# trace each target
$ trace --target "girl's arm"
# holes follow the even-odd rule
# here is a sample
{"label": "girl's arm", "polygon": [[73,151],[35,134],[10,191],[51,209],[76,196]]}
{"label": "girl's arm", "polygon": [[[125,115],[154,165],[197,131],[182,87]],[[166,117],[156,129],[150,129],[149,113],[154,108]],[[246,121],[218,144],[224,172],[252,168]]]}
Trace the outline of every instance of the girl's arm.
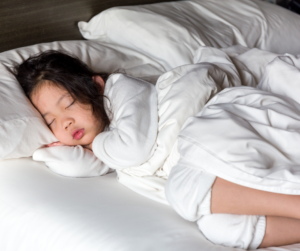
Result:
{"label": "girl's arm", "polygon": [[118,77],[106,95],[108,96],[111,105],[113,116],[109,131],[105,131],[96,136],[92,144],[92,150],[96,156],[110,167],[118,170],[130,167],[139,166],[148,160],[154,151],[157,134],[158,121],[157,108],[157,96],[155,88],[152,84],[122,74],[118,74],[110,78]]}
{"label": "girl's arm", "polygon": [[109,172],[110,168],[107,166],[93,154],[90,150],[86,149],[79,145],[77,146],[64,146],[60,145],[62,146],[48,147],[39,149],[35,151],[33,155],[33,159],[37,161],[44,161],[46,165],[52,171],[61,175],[71,177],[87,177],[100,176],[105,174]]}

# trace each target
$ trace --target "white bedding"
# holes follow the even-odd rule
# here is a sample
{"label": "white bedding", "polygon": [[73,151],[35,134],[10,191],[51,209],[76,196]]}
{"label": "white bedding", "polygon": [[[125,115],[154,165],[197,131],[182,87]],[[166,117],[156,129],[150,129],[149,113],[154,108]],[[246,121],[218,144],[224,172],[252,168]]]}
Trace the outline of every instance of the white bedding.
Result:
{"label": "white bedding", "polygon": [[[211,244],[201,235],[195,223],[188,222],[175,213],[170,207],[153,201],[132,192],[117,182],[115,172],[102,177],[79,179],[62,177],[49,171],[43,163],[33,161],[29,158],[14,160],[0,161],[0,237],[0,249],[4,251],[38,251],[42,250],[49,251],[63,250],[68,251],[94,251],[99,250],[112,251],[159,250],[180,251],[184,250],[195,251],[201,250],[222,251],[238,251],[242,249],[229,248]],[[296,251],[300,250],[300,243],[286,247],[261,249],[271,251]]]}
{"label": "white bedding", "polygon": [[[211,244],[201,235],[195,223],[188,222],[175,213],[170,207],[153,201],[134,193],[117,182],[115,173],[100,177],[78,179],[62,177],[49,171],[43,163],[33,161],[29,158],[0,161],[0,249],[4,251],[56,251],[60,250],[69,251],[140,251],[153,250],[180,251],[184,250],[195,251],[201,250],[220,251],[237,251],[242,249],[229,248]],[[300,250],[300,244],[278,248],[259,249],[271,251],[296,251]]]}
{"label": "white bedding", "polygon": [[[267,64],[275,58],[277,54],[266,52],[256,49],[250,49],[240,46],[224,49],[224,51],[209,47],[200,47],[197,51],[194,58],[194,64],[187,64],[173,69],[161,75],[156,84],[156,89],[158,97],[158,102],[157,106],[158,114],[158,131],[156,139],[156,143],[157,147],[151,157],[145,159],[143,163],[136,166],[128,167],[122,169],[118,168],[118,177],[120,182],[135,191],[147,197],[163,203],[168,204],[165,198],[165,183],[169,175],[172,168],[177,162],[182,153],[178,153],[177,149],[181,141],[177,141],[178,135],[185,122],[189,117],[194,116],[199,113],[207,102],[215,95],[222,90],[229,87],[249,86],[256,87],[258,83],[256,80],[261,78]],[[135,142],[137,136],[142,132],[138,130],[135,132],[131,132],[129,142]],[[189,164],[197,166],[198,159],[194,156]],[[143,113],[150,117],[150,109]],[[118,146],[116,152],[125,150]],[[152,105],[156,108],[156,102]],[[197,128],[193,132],[197,134]],[[119,167],[123,163],[119,161]],[[115,130],[111,134],[115,135]],[[112,158],[115,154],[111,154]],[[125,106],[121,109],[126,109]]]}
{"label": "white bedding", "polygon": [[[180,154],[188,163],[190,167],[197,168],[236,183],[250,187],[268,191],[291,194],[300,194],[300,187],[297,157],[298,142],[297,125],[299,120],[300,108],[299,104],[287,97],[280,98],[274,94],[253,88],[257,85],[256,79],[260,79],[263,72],[265,73],[259,86],[263,89],[295,98],[299,96],[299,89],[298,85],[300,60],[296,57],[289,55],[279,57],[275,54],[253,49],[238,47],[224,49],[231,57],[223,51],[213,48],[205,47],[199,48],[195,56],[195,64],[182,66],[164,74],[160,77],[156,86],[160,102],[164,101],[169,105],[167,109],[163,109],[165,113],[158,112],[161,116],[160,123],[164,123],[163,129],[168,123],[164,124],[168,117],[173,120],[177,119],[176,125],[181,125],[188,116],[196,115],[209,98],[225,87],[236,86],[225,90],[213,98],[199,115],[188,119],[184,128],[179,134],[178,147]],[[144,165],[118,170],[119,181],[138,193],[164,203],[164,183],[172,166],[173,158],[172,153],[162,167],[153,165]],[[181,126],[177,126],[164,132],[162,139],[170,139],[172,134],[177,135]],[[250,127],[240,122],[241,118],[250,123]],[[172,144],[170,148],[165,146],[167,155],[172,148]],[[149,176],[149,171],[156,171],[153,176]],[[267,61],[275,58],[266,68]],[[257,134],[261,135],[263,139],[253,137]],[[285,152],[289,157],[287,158],[280,152]],[[211,125],[210,121],[220,121]],[[239,86],[248,84],[253,87]],[[168,100],[168,96],[177,98]],[[291,135],[286,139],[282,135]],[[256,61],[248,60],[256,57]],[[176,109],[176,117],[172,115]],[[229,152],[223,151],[231,147]],[[116,74],[118,80],[121,74]],[[133,141],[135,135],[130,135]],[[271,124],[275,129],[270,129]],[[225,95],[231,92],[233,95]],[[251,130],[251,126],[257,130]],[[161,132],[159,128],[158,138]],[[197,214],[197,210],[191,210]]]}
{"label": "white bedding", "polygon": [[[35,162],[30,157],[10,160],[0,161],[0,251],[50,251],[65,250],[79,251],[94,250],[113,251],[120,250],[125,251],[168,250],[173,251],[192,250],[230,251],[235,249],[213,245],[204,238],[197,228],[196,224],[185,221],[168,206],[148,199],[131,191],[117,182],[115,172],[102,177],[76,179],[63,177],[53,173],[42,162]],[[278,53],[288,52],[300,53],[299,16],[278,7],[259,1],[241,0],[211,1],[188,1],[151,5],[114,8],[103,13],[96,23],[90,22],[93,27],[81,25],[81,31],[86,38],[96,40],[88,42],[78,41],[38,45],[2,53],[0,57],[1,64],[5,65],[4,70],[33,53],[52,48],[74,49],[78,56],[97,69],[112,71],[118,68],[129,68],[127,72],[137,77],[145,77],[152,80],[162,73],[185,64],[208,61],[212,63],[214,56],[197,51],[200,45],[229,46],[237,43],[251,47],[255,46]],[[257,55],[255,50],[249,51],[241,47],[225,49],[233,63],[239,66],[238,75],[243,83],[254,86],[259,82],[266,64],[274,58],[276,54],[260,52],[260,64],[251,63]],[[136,184],[130,188],[146,196],[150,193],[157,197],[164,197],[164,179],[155,179],[140,177],[134,177],[126,174],[118,178],[125,184]],[[300,251],[300,244],[278,248],[259,249],[271,251]],[[166,165],[161,175],[169,171]],[[176,71],[169,74],[176,77]],[[101,40],[112,44],[99,43]],[[136,183],[131,180],[136,178]]]}
{"label": "white bedding", "polygon": [[131,191],[117,182],[115,173],[100,177],[78,179],[62,177],[48,170],[42,162],[36,162],[28,158],[0,161],[0,251],[61,251],[134,251],[149,250],[180,251],[184,250],[195,251],[200,249],[215,251],[234,250],[210,244],[198,231],[196,225],[186,221],[179,216],[168,206],[150,200]]}
{"label": "white bedding", "polygon": [[238,87],[226,89],[211,99],[200,113],[188,119],[180,132],[178,142],[178,149],[182,158],[191,166],[238,184],[256,189],[285,194],[300,194],[300,160],[299,156],[300,138],[300,98],[300,56],[285,55],[274,59],[266,68],[264,75],[257,88],[247,87]]}

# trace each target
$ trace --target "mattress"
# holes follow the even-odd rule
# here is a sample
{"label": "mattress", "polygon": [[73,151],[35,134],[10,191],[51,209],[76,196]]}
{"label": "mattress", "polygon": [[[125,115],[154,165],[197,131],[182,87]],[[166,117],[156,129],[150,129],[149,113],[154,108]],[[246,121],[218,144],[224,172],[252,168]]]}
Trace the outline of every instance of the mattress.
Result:
{"label": "mattress", "polygon": [[[0,161],[0,250],[7,251],[41,251],[67,250],[78,251],[94,251],[98,250],[105,251],[131,251],[135,250],[144,251],[150,250],[179,251],[185,250],[194,251],[202,250],[221,251],[240,250],[211,244],[201,234],[197,228],[196,224],[186,221],[174,212],[171,207],[148,199],[128,189],[117,182],[116,173],[111,173],[105,176],[92,178],[69,178],[60,176],[49,171],[43,162],[36,162],[29,158]],[[300,244],[278,248],[259,249],[273,251],[295,251],[300,249]]]}
{"label": "mattress", "polygon": [[36,162],[29,158],[0,161],[0,249],[6,251],[26,250],[35,251],[61,250],[68,251],[92,251],[100,250],[104,251],[163,250],[179,251],[183,250],[196,251],[200,247],[206,250],[218,251],[231,249],[215,246],[207,241],[198,231],[196,224],[186,221],[174,212],[171,207],[155,202],[133,192],[116,181],[116,173],[111,173],[105,176],[93,178],[73,178],[63,177],[53,173],[41,162]]}

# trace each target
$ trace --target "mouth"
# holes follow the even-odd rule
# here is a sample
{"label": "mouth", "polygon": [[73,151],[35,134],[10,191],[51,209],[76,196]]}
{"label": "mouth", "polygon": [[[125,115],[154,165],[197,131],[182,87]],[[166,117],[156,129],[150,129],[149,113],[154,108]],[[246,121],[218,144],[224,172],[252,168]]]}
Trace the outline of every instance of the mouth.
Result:
{"label": "mouth", "polygon": [[72,135],[73,139],[78,140],[82,138],[84,134],[84,129],[76,129],[78,130],[74,130],[72,133]]}

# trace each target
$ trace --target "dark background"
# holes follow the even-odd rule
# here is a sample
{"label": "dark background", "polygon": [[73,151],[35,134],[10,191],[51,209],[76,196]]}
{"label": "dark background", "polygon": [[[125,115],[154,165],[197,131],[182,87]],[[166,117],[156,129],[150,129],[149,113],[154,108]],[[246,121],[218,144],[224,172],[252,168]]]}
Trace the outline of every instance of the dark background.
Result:
{"label": "dark background", "polygon": [[[167,1],[169,0],[0,0],[0,52],[16,48],[44,42],[49,42],[67,40],[78,40],[83,39],[77,27],[77,21],[89,21],[95,15],[102,11],[111,7],[119,6],[145,4]],[[279,0],[279,5],[299,13],[300,9],[300,0]]]}
{"label": "dark background", "polygon": [[111,7],[119,6],[143,4],[148,4],[158,2],[162,2],[162,0],[0,0],[0,52],[37,43],[67,40],[78,40],[83,39],[77,27],[77,21],[89,21],[95,15],[102,11]]}
{"label": "dark background", "polygon": [[292,11],[296,13],[300,14],[300,0],[283,0],[279,1],[278,5],[279,5]]}

